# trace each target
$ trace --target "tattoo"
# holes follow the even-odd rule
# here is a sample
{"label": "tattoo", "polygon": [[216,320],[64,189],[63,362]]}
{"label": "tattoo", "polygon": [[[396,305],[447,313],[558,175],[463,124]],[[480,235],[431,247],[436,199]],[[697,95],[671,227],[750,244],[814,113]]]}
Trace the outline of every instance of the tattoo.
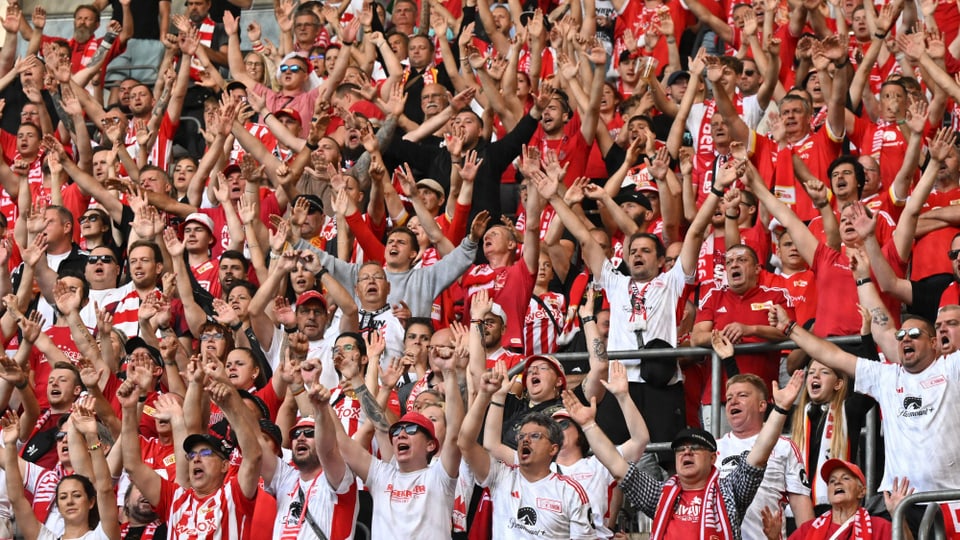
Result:
{"label": "tattoo", "polygon": [[592,342],[592,355],[599,360],[604,362],[608,361],[608,358],[606,345],[602,339],[598,338],[594,338]]}
{"label": "tattoo", "polygon": [[389,426],[386,421],[385,414],[373,396],[365,385],[361,385],[354,390],[360,402],[362,410],[367,417],[374,425],[377,429],[384,432],[388,430]]}
{"label": "tattoo", "polygon": [[156,117],[160,116],[164,111],[169,103],[171,92],[170,85],[165,85],[165,86],[161,95],[157,101],[153,110],[151,113],[151,116]]}
{"label": "tattoo", "polygon": [[872,324],[879,326],[888,326],[889,322],[889,317],[882,308],[874,308],[870,310],[872,315]]}
{"label": "tattoo", "polygon": [[112,47],[113,43],[118,36],[112,32],[108,32],[104,37],[100,45],[87,65],[93,66],[98,64],[106,55]]}
{"label": "tattoo", "polygon": [[61,121],[68,131],[75,135],[77,133],[74,121],[69,114],[67,114],[63,107],[62,101],[62,97],[59,92],[53,92],[51,95],[54,107]]}

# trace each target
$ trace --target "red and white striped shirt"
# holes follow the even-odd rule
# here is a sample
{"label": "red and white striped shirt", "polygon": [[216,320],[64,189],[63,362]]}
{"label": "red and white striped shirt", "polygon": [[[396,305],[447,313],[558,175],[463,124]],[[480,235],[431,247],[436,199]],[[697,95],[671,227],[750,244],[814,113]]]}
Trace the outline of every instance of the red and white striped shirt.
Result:
{"label": "red and white striped shirt", "polygon": [[566,308],[566,300],[563,294],[548,291],[538,297],[543,301],[543,306],[533,298],[530,299],[524,323],[524,352],[527,356],[537,354],[552,354],[558,350],[558,324],[561,330],[564,323],[564,315]]}
{"label": "red and white striped shirt", "polygon": [[159,515],[167,521],[169,537],[194,540],[223,540],[248,539],[252,533],[249,529],[256,499],[244,496],[240,487],[238,477],[233,474],[225,485],[213,493],[200,499],[191,488],[184,488],[169,480],[161,479],[161,491],[160,500],[156,508]]}
{"label": "red and white striped shirt", "polygon": [[[122,331],[129,337],[139,336],[140,329],[138,314],[141,301],[140,296],[132,282],[121,288],[128,288],[129,290],[116,305],[113,315],[113,320],[114,328]],[[159,294],[159,290],[155,288],[153,294]]]}

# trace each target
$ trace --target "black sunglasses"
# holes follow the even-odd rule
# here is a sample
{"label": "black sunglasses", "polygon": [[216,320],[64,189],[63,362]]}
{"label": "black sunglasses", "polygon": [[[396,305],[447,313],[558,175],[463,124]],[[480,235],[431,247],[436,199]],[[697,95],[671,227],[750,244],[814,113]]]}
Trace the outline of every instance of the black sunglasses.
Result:
{"label": "black sunglasses", "polygon": [[414,424],[403,424],[397,426],[392,430],[390,434],[392,438],[399,436],[401,432],[405,432],[409,436],[413,436],[421,429],[418,425]]}
{"label": "black sunglasses", "polygon": [[99,262],[106,264],[111,263],[115,263],[116,259],[110,255],[88,255],[87,260],[87,264],[96,264]]}
{"label": "black sunglasses", "polygon": [[79,220],[79,224],[83,224],[89,221],[90,222],[96,222],[100,220],[100,216],[97,214],[91,214],[89,215],[81,216]]}
{"label": "black sunglasses", "polygon": [[957,260],[958,256],[960,256],[960,249],[955,249],[953,250],[949,250],[948,253],[948,259],[952,261]]}
{"label": "black sunglasses", "polygon": [[291,432],[291,440],[294,440],[300,437],[301,435],[309,439],[314,438],[315,434],[315,428],[297,428]]}
{"label": "black sunglasses", "polygon": [[58,431],[55,435],[55,440],[57,441],[61,441],[65,439],[67,435],[67,433],[63,431]]}

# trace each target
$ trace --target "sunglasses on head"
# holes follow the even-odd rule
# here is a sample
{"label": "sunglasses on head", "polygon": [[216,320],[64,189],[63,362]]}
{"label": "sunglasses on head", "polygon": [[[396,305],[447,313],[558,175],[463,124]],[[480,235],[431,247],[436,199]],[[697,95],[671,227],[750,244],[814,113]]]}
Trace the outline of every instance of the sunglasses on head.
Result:
{"label": "sunglasses on head", "polygon": [[285,73],[289,71],[289,72],[296,73],[303,71],[305,71],[304,68],[299,65],[281,65],[279,69],[281,73]]}
{"label": "sunglasses on head", "polygon": [[106,264],[111,263],[115,263],[116,261],[114,257],[110,255],[89,255],[87,258],[87,264],[96,264],[100,262]]}
{"label": "sunglasses on head", "polygon": [[214,450],[209,448],[203,448],[199,450],[187,452],[186,457],[191,460],[195,459],[198,456],[205,458],[211,456],[215,454]]}
{"label": "sunglasses on head", "polygon": [[414,424],[403,424],[395,427],[390,433],[391,437],[395,437],[399,436],[401,432],[405,432],[408,436],[412,436],[416,434],[421,429],[418,425]]}
{"label": "sunglasses on head", "polygon": [[294,440],[300,437],[301,435],[309,439],[314,438],[315,434],[315,428],[310,428],[305,427],[301,428],[297,428],[291,432],[291,439]]}
{"label": "sunglasses on head", "polygon": [[920,338],[924,332],[921,328],[915,327],[914,328],[904,329],[900,329],[895,333],[895,337],[897,341],[902,341],[905,337],[909,337],[914,340]]}

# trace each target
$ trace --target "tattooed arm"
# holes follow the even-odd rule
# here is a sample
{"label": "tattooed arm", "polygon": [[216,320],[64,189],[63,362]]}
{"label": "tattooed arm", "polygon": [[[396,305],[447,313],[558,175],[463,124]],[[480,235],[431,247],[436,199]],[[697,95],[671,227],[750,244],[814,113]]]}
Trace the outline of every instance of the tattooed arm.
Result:
{"label": "tattooed arm", "polygon": [[899,345],[895,337],[897,327],[884,304],[876,287],[872,281],[868,281],[871,275],[869,260],[864,251],[856,250],[849,250],[850,265],[855,279],[862,284],[857,286],[859,304],[869,312],[871,323],[871,333],[876,343],[890,362],[899,362]]}
{"label": "tattooed arm", "polygon": [[590,369],[582,384],[584,396],[588,401],[594,397],[599,401],[603,399],[606,391],[603,382],[607,379],[608,369],[607,342],[600,334],[596,320],[591,320],[595,315],[596,294],[600,290],[590,287],[587,291],[586,299],[579,309],[579,314],[586,341],[589,357]]}

